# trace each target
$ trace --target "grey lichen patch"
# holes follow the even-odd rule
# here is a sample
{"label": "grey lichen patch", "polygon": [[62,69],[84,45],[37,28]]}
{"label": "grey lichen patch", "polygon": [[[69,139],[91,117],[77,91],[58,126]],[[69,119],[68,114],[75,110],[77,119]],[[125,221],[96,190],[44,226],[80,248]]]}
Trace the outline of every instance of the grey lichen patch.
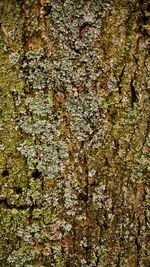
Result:
{"label": "grey lichen patch", "polygon": [[25,108],[21,113],[19,117],[19,123],[18,125],[22,131],[32,137],[32,141],[27,140],[22,143],[18,149],[21,153],[23,155],[27,158],[29,170],[33,170],[36,164],[38,170],[43,173],[44,177],[55,178],[58,172],[63,168],[62,159],[67,157],[67,147],[63,140],[61,142],[60,137],[61,133],[59,127],[61,120],[60,116],[54,115],[52,111],[52,104],[49,100],[45,98],[40,94],[33,98],[27,98],[24,104],[28,106],[29,113]]}
{"label": "grey lichen patch", "polygon": [[23,264],[27,264],[33,261],[35,256],[35,253],[32,248],[29,248],[29,244],[27,247],[25,244],[24,248],[21,248],[17,251],[13,251],[9,257],[8,258],[8,263],[12,265],[12,264],[16,266],[16,267],[23,266],[25,265]]}
{"label": "grey lichen patch", "polygon": [[14,52],[10,54],[9,57],[10,62],[14,65],[18,63],[20,56],[18,52]]}
{"label": "grey lichen patch", "polygon": [[90,141],[91,145],[92,144],[97,140],[104,135],[105,127],[105,110],[102,105],[101,97],[96,94],[97,93],[90,91],[92,92],[84,93],[81,94],[77,97],[70,97],[68,101],[68,105],[67,110],[70,114],[71,112],[72,118],[70,124],[70,129],[75,136],[79,141]]}
{"label": "grey lichen patch", "polygon": [[26,57],[22,65],[22,77],[26,78],[31,88],[36,91],[43,91],[45,88],[46,92],[48,90],[47,87],[49,87],[50,75],[49,76],[50,67],[48,63],[48,59],[46,57],[45,59],[45,54],[43,49],[38,49],[33,51],[29,51],[26,53]]}
{"label": "grey lichen patch", "polygon": [[65,184],[64,197],[64,207],[65,205],[67,215],[71,216],[72,217],[79,215],[82,211],[79,212],[78,207],[79,203],[78,200],[78,196],[81,191],[81,188],[78,182],[73,176],[69,175],[68,174],[67,180]]}
{"label": "grey lichen patch", "polygon": [[61,83],[64,88],[67,88],[71,83],[75,88],[84,87],[89,88],[94,85],[101,71],[97,66],[99,61],[98,56],[98,50],[96,50],[94,46],[97,39],[101,32],[101,27],[103,16],[110,12],[109,4],[106,2],[103,3],[99,2],[93,2],[85,5],[84,1],[77,2],[75,1],[68,1],[64,3],[59,1],[52,1],[51,5],[51,10],[50,17],[52,21],[53,25],[48,32],[48,36],[50,39],[52,35],[59,48],[56,52],[53,62],[53,69],[54,67],[53,75],[56,75],[57,79],[56,84]]}

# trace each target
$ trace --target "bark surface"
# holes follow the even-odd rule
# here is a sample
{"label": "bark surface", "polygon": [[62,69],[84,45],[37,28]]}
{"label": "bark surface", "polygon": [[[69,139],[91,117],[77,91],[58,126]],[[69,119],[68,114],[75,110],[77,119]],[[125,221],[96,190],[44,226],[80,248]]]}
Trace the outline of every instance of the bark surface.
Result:
{"label": "bark surface", "polygon": [[2,267],[10,266],[15,267],[71,267],[75,266],[88,267],[150,267],[148,243],[149,214],[148,210],[149,200],[148,162],[149,142],[148,138],[149,118],[149,83],[148,76],[149,66],[148,62],[149,10],[148,1],[132,0],[80,0],[21,0],[0,0],[0,115],[1,119],[0,130],[0,146],[1,154],[0,158],[1,192],[0,196],[1,210],[1,241],[0,258]]}

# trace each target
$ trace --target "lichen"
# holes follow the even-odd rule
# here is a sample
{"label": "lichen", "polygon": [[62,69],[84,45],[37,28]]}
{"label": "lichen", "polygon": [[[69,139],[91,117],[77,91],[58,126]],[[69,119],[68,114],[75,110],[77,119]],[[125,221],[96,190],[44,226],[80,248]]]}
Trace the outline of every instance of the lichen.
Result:
{"label": "lichen", "polygon": [[1,66],[0,75],[0,86],[1,106],[0,115],[3,121],[0,125],[1,135],[1,149],[2,155],[0,159],[2,216],[1,227],[2,248],[0,252],[3,267],[27,266],[31,267],[62,266],[123,266],[148,266],[148,250],[146,246],[148,229],[148,155],[149,147],[148,122],[149,104],[148,87],[147,18],[147,1],[108,1],[58,1],[40,0],[12,1],[8,0],[6,4],[1,2],[0,57]]}

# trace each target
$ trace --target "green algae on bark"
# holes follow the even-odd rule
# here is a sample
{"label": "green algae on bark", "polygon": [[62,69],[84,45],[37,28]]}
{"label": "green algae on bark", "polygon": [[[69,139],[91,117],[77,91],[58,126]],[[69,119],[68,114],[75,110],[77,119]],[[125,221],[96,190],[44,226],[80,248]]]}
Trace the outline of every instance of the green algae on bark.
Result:
{"label": "green algae on bark", "polygon": [[148,161],[149,141],[148,137],[149,117],[149,87],[148,72],[149,68],[148,49],[148,1],[117,1],[90,1],[28,0],[22,1],[8,0],[0,2],[0,61],[1,65],[0,76],[0,97],[1,105],[0,109],[1,123],[0,147],[1,153],[0,159],[1,191],[0,199],[1,205],[1,250],[0,254],[1,266],[36,266],[42,267],[51,266],[128,267],[144,267],[149,266],[148,233],[149,222],[148,201],[149,190],[148,173]]}

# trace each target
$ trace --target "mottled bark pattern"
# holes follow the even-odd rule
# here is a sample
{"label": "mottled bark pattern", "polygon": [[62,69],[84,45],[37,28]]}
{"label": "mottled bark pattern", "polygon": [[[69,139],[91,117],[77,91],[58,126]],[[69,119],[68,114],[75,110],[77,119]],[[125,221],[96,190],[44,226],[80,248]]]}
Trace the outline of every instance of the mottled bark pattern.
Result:
{"label": "mottled bark pattern", "polygon": [[149,67],[148,63],[149,9],[148,1],[132,0],[34,0],[0,0],[0,7],[0,114],[1,118],[0,131],[0,146],[1,154],[0,159],[1,193],[0,197],[1,207],[1,241],[0,258],[2,267],[32,267],[71,267],[75,266],[90,267],[146,267],[150,266],[148,251],[148,229],[149,225],[148,202],[148,160],[149,144],[148,137],[149,97],[148,93],[149,85],[148,75]]}

